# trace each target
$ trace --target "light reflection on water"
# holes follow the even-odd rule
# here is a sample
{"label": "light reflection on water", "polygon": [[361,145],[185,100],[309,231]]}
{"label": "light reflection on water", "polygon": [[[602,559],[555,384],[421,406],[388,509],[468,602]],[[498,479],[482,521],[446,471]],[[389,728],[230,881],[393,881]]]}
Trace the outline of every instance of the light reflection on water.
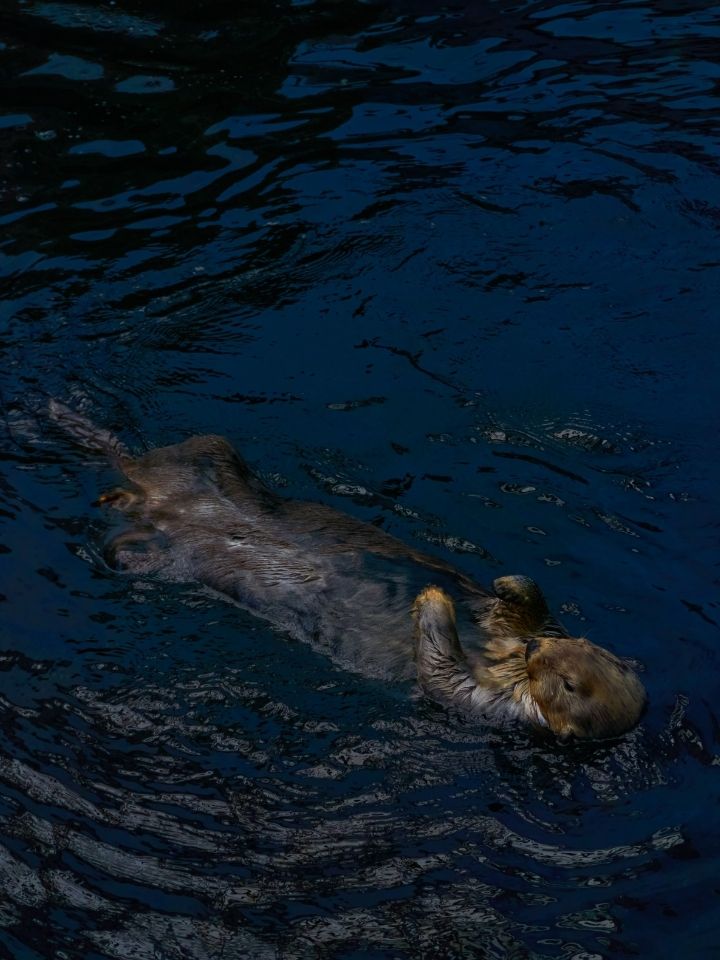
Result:
{"label": "light reflection on water", "polygon": [[[3,650],[0,659],[0,944],[12,957],[478,957],[713,956],[716,949],[716,636],[714,489],[716,240],[718,222],[715,21],[708,5],[526,3],[448,8],[397,0],[386,4],[324,3],[230,6],[22,3],[2,14],[4,89],[0,159],[4,464],[0,477]],[[84,461],[42,423],[49,395],[83,409],[138,449],[209,431],[228,434],[270,483],[291,495],[323,499],[453,559],[484,583],[503,571],[534,575],[570,628],[639,661],[652,702],[641,727],[618,743],[566,747],[467,724],[402,688],[350,674],[195,589],[120,577],[101,561],[105,521],[89,505],[115,479],[106,465]]]}

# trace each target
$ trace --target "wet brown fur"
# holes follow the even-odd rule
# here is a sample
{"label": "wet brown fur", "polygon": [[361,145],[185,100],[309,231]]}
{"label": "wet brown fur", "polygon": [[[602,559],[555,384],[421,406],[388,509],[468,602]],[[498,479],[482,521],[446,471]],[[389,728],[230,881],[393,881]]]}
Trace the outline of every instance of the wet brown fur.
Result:
{"label": "wet brown fur", "polygon": [[[496,591],[506,598],[492,603],[483,620],[486,627],[498,626],[498,632],[489,634],[480,663],[464,664],[455,626],[455,613],[452,599],[439,588],[429,587],[417,597],[413,610],[416,626],[415,635],[420,678],[435,696],[451,701],[462,700],[469,686],[462,672],[473,678],[472,701],[460,705],[485,712],[512,715],[535,726],[548,728],[560,738],[605,738],[620,735],[636,725],[645,706],[646,695],[642,684],[629,666],[611,653],[583,638],[569,638],[546,611],[544,599],[534,582],[519,578],[508,578],[531,591],[527,605],[515,604],[502,583],[495,582]],[[433,657],[423,674],[423,652],[432,647]],[[544,635],[536,628],[549,626],[552,635]],[[519,632],[514,635],[508,631],[509,623]],[[451,661],[455,669],[442,671]]]}
{"label": "wet brown fur", "polygon": [[[513,718],[549,728],[560,735],[609,736],[635,725],[645,696],[635,675],[611,654],[585,641],[569,638],[549,612],[541,592],[529,577],[503,577],[495,581],[493,596],[447,562],[410,547],[380,529],[324,505],[285,499],[267,488],[222,436],[201,436],[133,458],[116,438],[56,402],[50,413],[84,448],[105,453],[130,482],[101,496],[96,503],[122,511],[129,523],[107,546],[111,564],[138,573],[157,573],[166,579],[199,582],[224,595],[291,635],[327,651],[338,661],[373,676],[417,678],[430,693],[498,720]],[[415,643],[407,615],[423,581],[438,577],[477,624],[463,625],[465,648],[461,647],[453,599],[440,588],[428,588],[415,600]],[[577,687],[572,697],[562,684],[570,677]]]}

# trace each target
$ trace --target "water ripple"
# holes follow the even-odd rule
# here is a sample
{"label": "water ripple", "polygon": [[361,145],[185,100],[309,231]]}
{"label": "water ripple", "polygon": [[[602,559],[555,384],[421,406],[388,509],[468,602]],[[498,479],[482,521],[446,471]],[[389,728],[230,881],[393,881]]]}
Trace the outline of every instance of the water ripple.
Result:
{"label": "water ripple", "polygon": [[[705,2],[560,3],[545,0],[438,7],[425,1],[255,3],[118,5],[91,3],[11,3],[3,12],[0,171],[1,378],[0,567],[4,641],[0,670],[0,950],[12,957],[507,958],[715,955],[717,922],[717,751],[716,424],[718,166],[717,11]],[[106,465],[86,462],[47,426],[43,414],[49,395],[82,409],[139,449],[209,431],[228,434],[273,487],[333,504],[452,560],[484,583],[510,571],[535,575],[567,627],[636,660],[651,697],[641,728],[616,743],[558,746],[528,734],[473,727],[413,692],[346,672],[195,588],[119,577],[101,560],[106,521],[88,506],[117,480]]]}

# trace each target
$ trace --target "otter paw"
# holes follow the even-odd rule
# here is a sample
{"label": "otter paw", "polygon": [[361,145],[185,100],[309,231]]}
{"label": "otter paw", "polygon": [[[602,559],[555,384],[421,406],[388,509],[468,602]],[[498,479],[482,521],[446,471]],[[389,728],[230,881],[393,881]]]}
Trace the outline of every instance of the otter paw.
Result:
{"label": "otter paw", "polygon": [[497,599],[493,601],[484,619],[484,626],[491,636],[497,638],[501,636],[521,638],[537,634],[564,635],[564,631],[551,616],[544,596],[534,580],[525,576],[511,575],[498,578],[492,584]]}
{"label": "otter paw", "polygon": [[467,667],[457,633],[454,604],[449,595],[437,586],[428,586],[418,595],[413,606],[415,658],[419,683],[427,690],[433,690],[441,693],[444,699],[451,699],[456,680],[460,685],[467,678]]}
{"label": "otter paw", "polygon": [[495,595],[501,600],[506,603],[530,606],[545,605],[545,599],[539,587],[532,578],[521,575],[507,575],[495,579],[492,584]]}
{"label": "otter paw", "polygon": [[436,611],[449,616],[454,623],[455,617],[455,610],[453,601],[443,589],[433,585],[429,585],[421,591],[415,599],[412,610],[414,617],[417,619],[421,612],[425,612],[430,606]]}

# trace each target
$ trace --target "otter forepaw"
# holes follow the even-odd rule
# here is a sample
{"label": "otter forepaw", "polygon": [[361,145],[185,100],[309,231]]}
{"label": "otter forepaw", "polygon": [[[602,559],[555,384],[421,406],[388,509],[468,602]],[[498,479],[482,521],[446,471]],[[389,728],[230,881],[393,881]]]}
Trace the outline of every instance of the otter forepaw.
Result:
{"label": "otter forepaw", "polygon": [[492,603],[484,619],[483,625],[491,637],[525,637],[538,633],[545,635],[549,633],[564,635],[562,628],[552,619],[545,599],[539,587],[530,577],[519,575],[510,575],[494,579],[493,587],[497,600]]}
{"label": "otter forepaw", "polygon": [[433,585],[429,585],[421,591],[416,598],[413,605],[413,614],[417,618],[421,611],[425,608],[430,605],[450,616],[453,622],[455,618],[454,605],[452,599],[440,588]]}
{"label": "otter forepaw", "polygon": [[532,578],[521,575],[507,575],[495,579],[492,584],[495,595],[503,602],[528,606],[545,605],[545,601],[541,590]]}

